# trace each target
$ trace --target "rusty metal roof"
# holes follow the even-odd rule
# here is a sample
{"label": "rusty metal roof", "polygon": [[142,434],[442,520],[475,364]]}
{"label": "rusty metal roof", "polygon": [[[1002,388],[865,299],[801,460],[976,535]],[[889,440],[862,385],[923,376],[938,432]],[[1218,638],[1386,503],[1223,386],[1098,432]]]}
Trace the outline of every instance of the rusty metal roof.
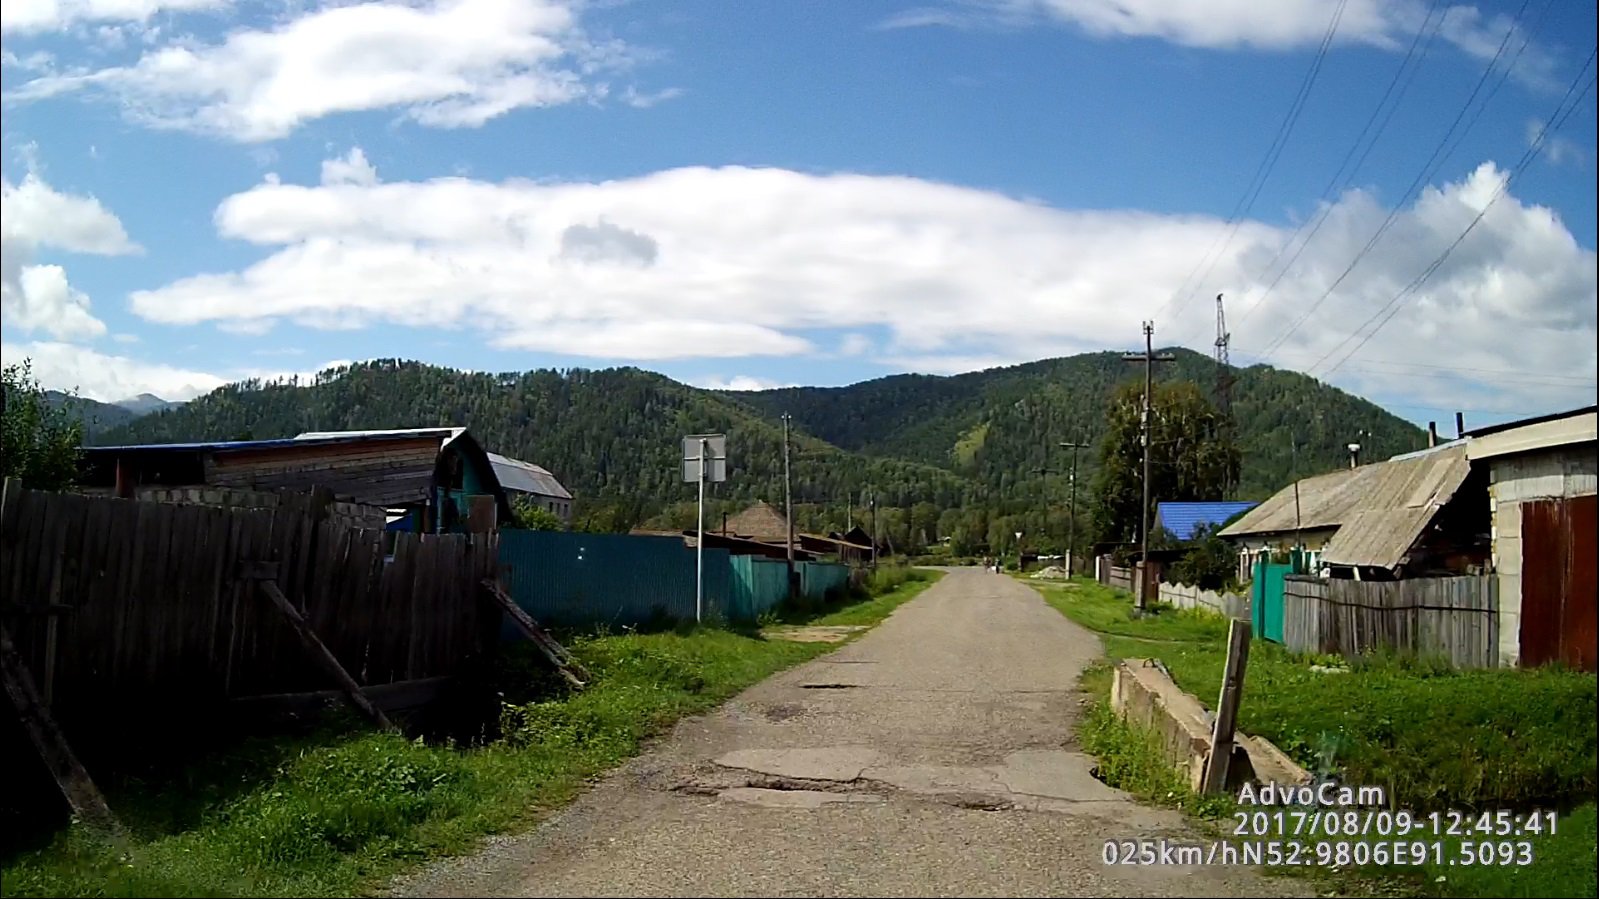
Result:
{"label": "rusty metal roof", "polygon": [[1465,446],[1457,443],[1364,466],[1304,479],[1298,483],[1298,513],[1296,522],[1294,486],[1285,488],[1222,532],[1222,536],[1289,534],[1301,530],[1338,528],[1320,555],[1324,563],[1392,568],[1400,564],[1440,508],[1454,495],[1470,471]]}

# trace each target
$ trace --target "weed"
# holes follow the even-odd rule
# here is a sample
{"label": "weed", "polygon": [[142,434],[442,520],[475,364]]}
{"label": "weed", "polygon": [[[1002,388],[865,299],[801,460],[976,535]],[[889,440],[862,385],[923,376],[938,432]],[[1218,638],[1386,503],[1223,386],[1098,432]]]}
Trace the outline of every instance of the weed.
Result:
{"label": "weed", "polygon": [[[477,689],[495,697],[498,713],[489,742],[438,745],[365,731],[346,715],[299,739],[248,740],[206,757],[110,783],[109,800],[134,826],[135,838],[127,855],[74,827],[58,834],[47,847],[16,853],[0,862],[3,896],[347,896],[428,856],[471,850],[480,836],[523,826],[575,796],[590,779],[637,753],[642,742],[685,715],[704,711],[779,670],[828,651],[828,644],[770,640],[710,626],[692,626],[650,631],[565,636],[569,650],[595,675],[589,690],[569,694],[530,645],[517,644],[471,674]],[[928,583],[918,575],[893,592],[838,609],[854,623],[873,624]]]}

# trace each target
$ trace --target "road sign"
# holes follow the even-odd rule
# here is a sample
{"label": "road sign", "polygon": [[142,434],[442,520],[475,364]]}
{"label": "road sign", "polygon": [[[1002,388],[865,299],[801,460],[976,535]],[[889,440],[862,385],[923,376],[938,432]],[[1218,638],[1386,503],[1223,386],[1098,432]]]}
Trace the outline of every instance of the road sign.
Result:
{"label": "road sign", "polygon": [[703,447],[705,454],[705,481],[710,482],[724,482],[726,478],[726,436],[721,434],[713,435],[692,435],[684,438],[682,461],[684,483],[694,483],[700,481],[701,452]]}

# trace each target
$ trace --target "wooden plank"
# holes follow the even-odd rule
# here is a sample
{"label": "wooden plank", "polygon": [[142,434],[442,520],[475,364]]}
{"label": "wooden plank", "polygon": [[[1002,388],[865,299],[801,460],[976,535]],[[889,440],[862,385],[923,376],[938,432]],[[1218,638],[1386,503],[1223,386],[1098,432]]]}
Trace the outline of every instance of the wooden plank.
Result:
{"label": "wooden plank", "polygon": [[[343,690],[324,690],[286,694],[268,694],[235,698],[228,703],[229,711],[248,715],[300,714],[323,710],[345,701],[347,697]],[[428,704],[440,697],[453,681],[453,677],[441,676],[360,687],[361,692],[373,706],[384,712],[390,712],[415,708]]]}
{"label": "wooden plank", "polygon": [[361,686],[353,679],[316,635],[306,624],[303,618],[274,581],[259,581],[259,588],[273,603],[298,636],[305,648],[320,667],[340,685],[352,704],[383,729],[389,731],[398,730],[389,720],[362,692]]}
{"label": "wooden plank", "polygon": [[23,727],[76,816],[89,825],[107,832],[120,842],[125,835],[122,826],[105,801],[103,796],[77,758],[53,717],[45,707],[28,671],[21,661],[8,630],[0,626],[0,679]]}
{"label": "wooden plank", "polygon": [[1222,684],[1212,731],[1210,752],[1206,759],[1202,779],[1203,792],[1221,792],[1226,790],[1229,766],[1233,751],[1237,711],[1245,675],[1250,642],[1251,624],[1234,618],[1229,623],[1227,651]]}
{"label": "wooden plank", "polygon": [[484,593],[498,605],[524,635],[528,637],[564,678],[576,689],[582,689],[591,678],[588,672],[524,610],[509,596],[498,581],[486,579],[481,583]]}

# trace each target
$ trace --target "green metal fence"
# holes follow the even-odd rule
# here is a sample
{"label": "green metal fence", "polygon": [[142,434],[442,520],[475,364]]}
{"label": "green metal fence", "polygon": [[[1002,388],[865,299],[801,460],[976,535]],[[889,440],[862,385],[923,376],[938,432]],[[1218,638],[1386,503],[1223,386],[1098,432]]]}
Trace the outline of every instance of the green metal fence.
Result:
{"label": "green metal fence", "polygon": [[[696,574],[695,550],[685,547],[681,538],[541,531],[505,530],[500,533],[501,574],[514,601],[540,622],[568,626],[634,626],[659,619],[695,620]],[[704,614],[707,619],[729,615],[733,592],[729,552],[721,549],[704,550]]]}
{"label": "green metal fence", "polygon": [[1280,643],[1284,643],[1284,608],[1285,578],[1291,574],[1302,574],[1306,569],[1306,554],[1296,550],[1290,554],[1290,561],[1286,563],[1273,562],[1267,557],[1263,557],[1256,562],[1251,585],[1251,615],[1254,632],[1265,639]]}
{"label": "green metal fence", "polygon": [[800,591],[806,598],[820,600],[842,592],[848,584],[849,568],[843,564],[814,562],[796,563],[800,581]]}
{"label": "green metal fence", "polygon": [[780,604],[788,595],[787,562],[755,556],[740,555],[730,557],[731,579],[728,618],[735,621],[753,621],[766,611]]}

